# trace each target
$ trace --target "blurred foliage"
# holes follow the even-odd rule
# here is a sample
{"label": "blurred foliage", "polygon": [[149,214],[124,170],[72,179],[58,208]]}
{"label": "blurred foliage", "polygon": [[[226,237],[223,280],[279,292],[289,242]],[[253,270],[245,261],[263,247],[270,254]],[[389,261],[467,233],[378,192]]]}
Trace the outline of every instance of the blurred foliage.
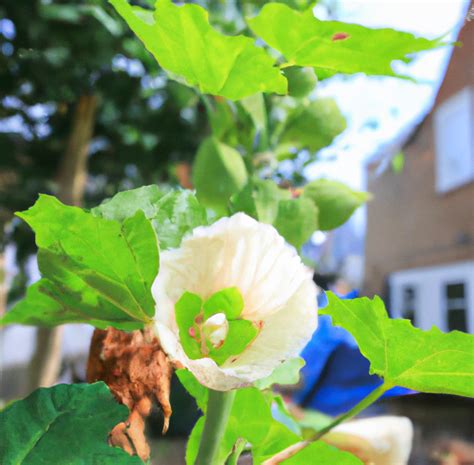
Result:
{"label": "blurred foliage", "polygon": [[[4,0],[0,7],[0,84],[2,91],[0,106],[0,223],[8,227],[1,227],[0,246],[8,242],[15,242],[20,271],[24,269],[26,260],[35,250],[33,236],[26,226],[12,216],[14,212],[24,210],[34,203],[39,193],[58,194],[58,169],[70,135],[74,114],[80,97],[93,94],[98,100],[93,137],[89,148],[87,181],[83,205],[89,208],[120,191],[144,185],[159,184],[163,191],[180,183],[189,188],[193,179],[197,186],[208,170],[207,158],[226,159],[214,183],[198,190],[198,197],[211,199],[207,207],[213,206],[222,186],[229,188],[219,201],[226,203],[231,195],[246,184],[247,177],[272,179],[283,187],[304,184],[303,167],[316,159],[318,150],[327,145],[345,128],[345,120],[332,100],[313,100],[317,80],[312,69],[290,68],[284,71],[290,85],[290,96],[259,94],[234,102],[218,97],[199,95],[195,90],[169,78],[109,4],[101,0],[23,0]],[[243,18],[256,15],[265,2],[261,0],[200,0],[192,2],[208,8],[210,24],[221,33],[253,36]],[[223,148],[234,155],[234,162],[239,164],[239,174],[232,171],[231,184],[225,176],[229,162],[222,154]],[[16,299],[23,294],[26,280],[21,274],[12,285],[10,299]],[[316,2],[306,0],[281,0],[283,4],[303,11]],[[308,118],[313,120],[318,128],[299,140]],[[142,0],[132,2],[146,8],[154,7],[154,0]],[[199,162],[192,178],[189,169],[197,153]],[[277,206],[275,210],[300,206],[290,202]],[[293,236],[296,226],[286,227],[288,236]],[[307,237],[306,233],[294,240],[298,244]],[[215,143],[209,145],[209,135]]]}

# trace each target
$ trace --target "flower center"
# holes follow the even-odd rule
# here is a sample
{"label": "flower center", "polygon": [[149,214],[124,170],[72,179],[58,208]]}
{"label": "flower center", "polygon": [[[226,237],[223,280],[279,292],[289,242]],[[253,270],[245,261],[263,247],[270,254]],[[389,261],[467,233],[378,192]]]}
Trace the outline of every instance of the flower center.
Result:
{"label": "flower center", "polygon": [[202,326],[202,332],[206,341],[210,343],[214,348],[220,347],[224,342],[227,336],[229,329],[229,323],[224,313],[217,313],[206,320]]}
{"label": "flower center", "polygon": [[260,332],[261,324],[247,320],[241,316],[244,306],[244,302],[239,290],[235,288],[226,288],[216,292],[204,301],[199,295],[188,292],[184,293],[175,305],[175,315],[180,337],[180,341],[187,356],[193,360],[208,357],[213,359],[219,366],[232,357],[238,356],[250,345]]}

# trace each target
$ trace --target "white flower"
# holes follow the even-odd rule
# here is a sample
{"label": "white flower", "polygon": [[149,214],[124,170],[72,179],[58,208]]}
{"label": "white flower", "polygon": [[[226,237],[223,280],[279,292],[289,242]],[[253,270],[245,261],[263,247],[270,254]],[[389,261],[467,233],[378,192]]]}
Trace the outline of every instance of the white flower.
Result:
{"label": "white flower", "polygon": [[[160,270],[152,289],[156,305],[155,327],[163,348],[173,360],[180,362],[191,371],[202,384],[212,389],[224,391],[245,386],[267,376],[282,362],[298,355],[309,340],[317,326],[316,286],[313,282],[311,272],[303,264],[294,249],[290,247],[272,226],[260,223],[241,212],[229,218],[224,218],[209,226],[196,228],[191,235],[183,240],[180,248],[162,252],[160,256]],[[228,360],[219,367],[210,357],[192,360],[187,357],[180,342],[180,337],[174,314],[174,305],[185,291],[199,295],[204,300],[216,292],[228,287],[238,287],[245,303],[241,317],[256,323],[261,329],[254,341],[239,355]],[[213,336],[220,341],[227,333],[222,321],[217,318]]]}

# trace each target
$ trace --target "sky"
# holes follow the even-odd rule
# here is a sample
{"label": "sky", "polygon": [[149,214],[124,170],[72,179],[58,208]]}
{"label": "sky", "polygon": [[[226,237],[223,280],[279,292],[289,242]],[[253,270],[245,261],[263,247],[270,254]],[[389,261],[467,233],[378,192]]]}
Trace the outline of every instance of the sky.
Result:
{"label": "sky", "polygon": [[[322,176],[343,181],[355,188],[364,188],[363,161],[378,152],[395,150],[389,147],[394,140],[398,140],[409,133],[424,117],[431,107],[450,58],[452,47],[445,47],[440,49],[422,53],[409,65],[400,64],[402,72],[424,82],[420,84],[389,77],[370,77],[358,75],[350,79],[334,78],[318,85],[317,95],[334,97],[347,119],[348,128],[329,149],[325,150],[322,155],[327,161],[314,163],[307,168],[306,175],[309,180]],[[454,40],[467,13],[469,2],[464,0],[340,0],[336,19],[343,21],[355,22],[368,27],[389,27],[409,32],[432,39],[448,33],[446,40]],[[324,20],[325,9],[316,7],[314,14]]]}

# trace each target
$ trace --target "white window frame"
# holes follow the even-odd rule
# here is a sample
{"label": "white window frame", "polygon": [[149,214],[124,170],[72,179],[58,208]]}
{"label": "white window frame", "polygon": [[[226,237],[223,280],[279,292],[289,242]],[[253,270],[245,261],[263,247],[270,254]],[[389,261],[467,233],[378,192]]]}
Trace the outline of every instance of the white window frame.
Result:
{"label": "white window frame", "polygon": [[437,266],[417,268],[397,271],[389,275],[390,295],[390,305],[391,315],[396,318],[404,318],[401,314],[402,293],[405,286],[412,286],[417,289],[417,307],[415,313],[415,320],[419,328],[427,330],[434,325],[444,331],[448,331],[447,320],[447,311],[445,291],[445,284],[464,282],[465,286],[465,297],[467,304],[467,328],[469,332],[474,334],[474,260],[470,260]]}
{"label": "white window frame", "polygon": [[[443,194],[474,181],[474,133],[474,90],[474,86],[466,86],[443,102],[433,112],[433,126],[435,149],[435,166],[436,192]],[[463,140],[462,150],[458,155],[450,152],[453,139]],[[462,162],[455,171],[456,164],[449,161],[458,156],[463,157]],[[454,117],[457,125],[453,127],[448,124]],[[451,128],[452,134],[447,132],[446,127]]]}

